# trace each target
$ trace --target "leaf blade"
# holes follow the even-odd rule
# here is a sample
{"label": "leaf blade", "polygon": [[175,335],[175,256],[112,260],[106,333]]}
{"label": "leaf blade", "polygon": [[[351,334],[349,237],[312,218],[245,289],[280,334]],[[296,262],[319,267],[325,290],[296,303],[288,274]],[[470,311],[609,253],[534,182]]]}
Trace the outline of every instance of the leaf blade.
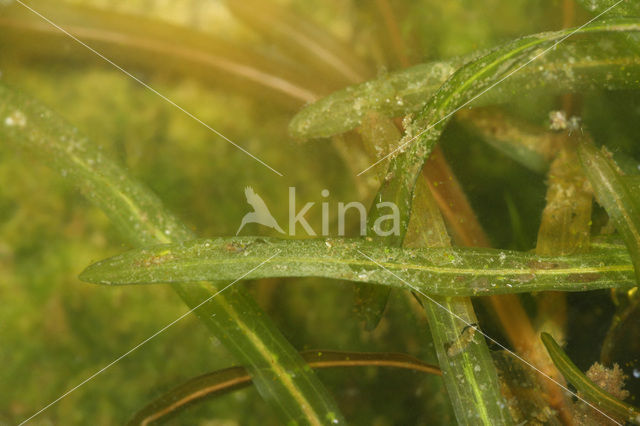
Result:
{"label": "leaf blade", "polygon": [[282,253],[260,269],[248,275],[247,279],[274,277],[321,277],[402,287],[401,283],[374,263],[363,258],[358,252],[367,253],[377,262],[427,293],[449,296],[473,296],[549,290],[566,291],[582,291],[605,288],[630,288],[635,286],[632,264],[625,248],[616,244],[599,246],[588,254],[561,256],[540,256],[530,253],[491,249],[441,248],[400,249],[387,247],[356,239],[324,239],[287,240],[253,237],[230,237],[190,241],[178,244],[162,245],[132,250],[89,266],[79,277],[85,281],[112,285],[169,282],[192,282],[215,277],[222,279],[238,276],[237,271],[246,271],[280,249]]}
{"label": "leaf blade", "polygon": [[615,416],[635,424],[640,424],[640,410],[616,398],[598,386],[583,374],[548,333],[542,333],[541,338],[553,361],[564,376],[589,402],[594,404],[600,409]]}
{"label": "leaf blade", "polygon": [[633,187],[627,184],[628,181],[623,179],[613,160],[599,151],[589,141],[583,140],[579,146],[578,151],[583,170],[592,185],[598,202],[602,205],[613,222],[616,228],[623,238],[631,256],[637,278],[640,283],[640,205],[638,205],[638,198],[632,195]]}
{"label": "leaf blade", "polygon": [[[512,98],[514,93],[547,92],[553,93],[601,88],[611,90],[636,88],[640,77],[640,57],[628,49],[627,44],[615,37],[621,34],[638,34],[640,21],[632,18],[619,18],[606,21],[602,24],[593,24],[580,31],[575,35],[592,33],[582,40],[572,37],[562,42],[555,49],[536,59],[535,67],[526,66],[500,84],[498,88],[474,101],[471,106],[481,106],[500,103]],[[491,50],[445,61],[436,61],[419,65],[385,75],[379,79],[348,87],[322,99],[301,110],[290,122],[289,133],[298,139],[326,137],[345,132],[359,125],[367,113],[375,111],[390,117],[402,116],[411,113],[417,113],[425,108],[431,96],[463,66],[468,66],[480,58],[492,55],[520,43],[526,43],[536,39],[558,40],[573,30],[566,30],[552,33],[544,33],[527,36]]]}

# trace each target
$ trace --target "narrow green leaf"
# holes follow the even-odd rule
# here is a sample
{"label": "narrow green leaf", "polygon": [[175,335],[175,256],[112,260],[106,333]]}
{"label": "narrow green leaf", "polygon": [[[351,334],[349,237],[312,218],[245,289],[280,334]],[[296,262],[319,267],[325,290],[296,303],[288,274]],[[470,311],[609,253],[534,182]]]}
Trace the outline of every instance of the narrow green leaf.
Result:
{"label": "narrow green leaf", "polygon": [[[80,189],[95,204],[103,210],[120,229],[123,236],[136,245],[145,245],[163,242],[176,242],[193,238],[192,232],[164,208],[160,200],[146,187],[130,178],[124,170],[106,157],[73,127],[38,102],[0,83],[0,137],[34,152],[58,170]],[[284,421],[297,424],[325,424],[330,420],[343,424],[343,419],[333,400],[317,377],[309,371],[299,354],[282,335],[245,291],[237,287],[213,297],[221,283],[200,282],[192,285],[177,283],[172,286],[186,303],[203,322],[241,362],[247,365],[260,393],[281,415]],[[231,278],[213,277],[214,280],[234,281],[248,270],[244,270]]]}
{"label": "narrow green leaf", "polygon": [[[407,132],[398,150],[398,155],[393,159],[389,168],[389,174],[393,179],[384,183],[377,196],[378,201],[395,203],[400,209],[400,226],[402,230],[409,219],[406,207],[410,208],[414,185],[426,159],[437,142],[448,121],[456,110],[478,99],[488,99],[496,97],[508,98],[524,92],[531,84],[542,83],[546,81],[545,73],[539,71],[540,62],[534,65],[529,63],[535,59],[544,60],[543,53],[555,47],[556,51],[561,51],[566,42],[557,44],[568,36],[613,34],[640,30],[640,19],[630,19],[620,18],[590,24],[578,30],[573,29],[527,36],[506,44],[492,51],[479,59],[465,65],[443,84],[439,90],[432,96],[424,109],[407,128]],[[538,69],[538,74],[530,75],[531,82],[515,88],[512,78],[525,69]],[[638,81],[638,75],[634,75],[631,80]],[[625,80],[630,78],[624,70]],[[598,78],[601,82],[607,80]]]}
{"label": "narrow green leaf", "polygon": [[[595,14],[603,14],[605,13],[609,16],[617,16],[640,17],[640,3],[636,0],[577,0],[578,3],[591,12]],[[636,56],[640,54],[640,34],[636,33],[631,33],[627,34],[622,34],[617,37],[620,45],[626,45],[628,53],[635,53]]]}
{"label": "narrow green leaf", "polygon": [[627,184],[609,154],[601,152],[589,141],[583,141],[579,147],[579,155],[584,172],[592,186],[599,204],[603,206],[616,228],[623,238],[631,256],[636,274],[640,283],[640,199],[633,195],[634,187]]}
{"label": "narrow green leaf", "polygon": [[[543,33],[524,37],[494,49],[466,57],[423,64],[385,75],[376,80],[348,87],[316,102],[299,112],[290,123],[289,131],[292,136],[299,139],[325,137],[344,132],[356,127],[368,112],[377,111],[389,117],[401,116],[422,111],[432,95],[463,65],[467,64],[439,93],[441,99],[447,93],[455,96],[454,103],[459,105],[575,30],[569,29],[563,31]],[[615,35],[637,33],[640,29],[640,18],[618,18],[590,24],[502,82],[492,90],[472,102],[472,106],[490,105],[511,99],[517,94],[551,92],[572,92],[600,88],[609,90],[622,89],[636,89],[640,80],[640,57],[628,48],[627,44]],[[442,100],[434,99],[429,105],[429,110]],[[442,111],[434,111],[433,117],[443,117]],[[444,110],[454,110],[443,104]]]}
{"label": "narrow green leaf", "polygon": [[[507,425],[512,423],[510,413],[501,392],[496,369],[494,365],[486,342],[481,338],[473,338],[457,351],[450,350],[460,343],[461,334],[468,333],[468,325],[478,323],[470,298],[454,297],[427,296],[413,292],[415,296],[422,300],[437,357],[443,372],[443,377],[451,405],[459,424]],[[373,244],[419,248],[450,248],[451,242],[441,212],[424,175],[416,183],[416,191],[410,207],[414,212],[406,226],[405,238],[392,235],[387,237],[377,237],[372,240]],[[361,127],[362,140],[372,153],[383,155],[390,151],[400,138],[400,134],[391,120],[373,113],[368,115]],[[387,177],[383,171],[388,164],[380,164],[378,169],[381,182]],[[379,291],[370,293],[374,302],[387,295]],[[382,290],[388,287],[365,285]],[[369,225],[370,229],[374,221],[370,219]],[[371,217],[376,218],[375,210]]]}
{"label": "narrow green leaf", "polygon": [[409,111],[417,111],[423,106],[430,95],[460,66],[464,63],[464,58],[450,61],[440,61],[418,65],[398,72],[389,73],[380,78],[340,90],[314,103],[300,111],[290,122],[289,131],[292,137],[300,139],[326,137],[342,133],[357,127],[365,116],[371,112],[379,112],[388,117],[402,116]]}
{"label": "narrow green leaf", "polygon": [[[497,372],[485,339],[479,333],[475,333],[467,324],[478,324],[470,297],[444,297],[436,296],[431,301],[423,300],[436,351],[449,397],[453,406],[458,424],[465,425],[508,425],[513,424],[507,403],[501,393]],[[412,284],[418,284],[414,280]],[[437,306],[434,301],[441,305]]]}
{"label": "narrow green leaf", "polygon": [[[458,423],[462,425],[508,425],[513,423],[507,404],[501,392],[496,368],[491,357],[487,342],[469,325],[478,323],[471,299],[467,297],[446,297],[433,295],[428,297],[422,292],[423,305],[428,321],[435,350],[442,370],[445,386]],[[415,194],[411,207],[414,213],[409,220],[403,247],[442,249],[450,248],[451,242],[440,209],[424,177],[420,176],[416,184]],[[412,281],[405,281],[414,285]]]}
{"label": "narrow green leaf", "polygon": [[[390,119],[380,114],[373,112],[366,115],[359,131],[364,149],[368,156],[368,163],[375,160],[379,155],[386,155],[401,138],[401,133]],[[365,329],[372,330],[378,325],[384,313],[389,297],[391,288],[369,284],[364,284],[355,287],[355,294],[356,308],[360,317],[364,320]],[[387,237],[380,237],[374,232],[376,240],[397,246],[403,243],[395,238],[393,234]],[[383,163],[377,169],[378,183],[383,182],[387,164]],[[373,222],[369,221],[367,225],[371,231]],[[375,198],[371,207],[371,211],[375,210]]]}
{"label": "narrow green leaf", "polygon": [[542,333],[541,338],[555,364],[567,381],[573,385],[581,395],[584,398],[599,409],[616,418],[636,424],[640,424],[640,410],[618,399],[594,383],[580,371],[578,367],[573,363],[551,336],[547,333]]}
{"label": "narrow green leaf", "polygon": [[[450,245],[450,240],[439,209],[424,177],[418,180],[412,208],[419,213],[411,217],[406,236],[403,240],[392,234],[387,237],[376,237],[376,241],[386,245],[393,245],[397,246],[401,244],[411,247],[441,247]],[[374,112],[367,115],[364,119],[359,131],[365,149],[369,155],[369,162],[375,161],[377,157],[389,153],[401,138],[401,134],[391,119]],[[388,297],[390,288],[364,284],[356,287],[357,300],[361,306],[360,310],[364,311],[365,323],[370,329],[377,325],[382,316]],[[384,181],[388,164],[387,160],[376,166],[379,182]],[[372,209],[368,226],[372,230],[376,215],[376,209]]]}
{"label": "narrow green leaf", "polygon": [[247,274],[246,279],[278,277],[322,277],[399,287],[403,287],[402,283],[375,263],[363,258],[360,252],[365,253],[398,276],[412,283],[428,294],[451,296],[471,296],[551,290],[566,291],[582,291],[606,288],[630,288],[636,285],[632,265],[624,245],[603,245],[587,254],[564,256],[540,256],[530,253],[492,249],[440,248],[403,249],[386,247],[359,239],[321,239],[287,240],[253,237],[224,237],[136,249],[91,265],[79,276],[84,281],[114,285],[150,283],[189,282],[213,279],[226,280],[236,278],[278,251],[281,253],[259,269]]}

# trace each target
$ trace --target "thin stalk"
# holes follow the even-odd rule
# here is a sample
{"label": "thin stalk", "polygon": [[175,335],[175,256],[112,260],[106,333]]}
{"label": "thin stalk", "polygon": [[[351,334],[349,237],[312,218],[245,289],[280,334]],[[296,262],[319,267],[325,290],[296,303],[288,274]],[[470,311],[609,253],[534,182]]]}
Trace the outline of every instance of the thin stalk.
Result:
{"label": "thin stalk", "polygon": [[392,7],[389,0],[376,0],[376,5],[383,20],[387,35],[391,41],[392,50],[397,58],[398,63],[404,68],[409,67],[410,63],[409,59],[406,54],[407,50]]}
{"label": "thin stalk", "polygon": [[617,341],[622,340],[620,335],[628,321],[640,308],[640,298],[637,294],[638,288],[631,289],[627,295],[630,300],[628,305],[623,307],[618,306],[603,342],[600,355],[600,361],[602,364],[609,365],[613,362],[613,352],[616,346]]}
{"label": "thin stalk", "polygon": [[[189,406],[207,399],[249,386],[252,382],[252,378],[243,367],[231,367],[196,377],[175,387],[154,400],[138,411],[128,423],[128,426],[138,425],[143,426],[163,420],[169,416],[174,416]],[[387,367],[408,370],[430,374],[442,375],[439,368],[402,353],[369,353],[316,350],[303,351],[301,355],[310,368],[317,369],[348,367]]]}
{"label": "thin stalk", "polygon": [[467,247],[490,247],[490,242],[478,220],[461,186],[452,171],[441,149],[437,145],[426,162],[422,172],[442,214],[452,233],[452,237],[456,245]]}
{"label": "thin stalk", "polygon": [[[363,145],[368,161],[380,155],[385,155],[389,150],[401,137],[400,133],[392,121],[382,115],[371,112],[365,119],[360,129],[359,129]],[[364,322],[366,328],[373,331],[381,319],[387,304],[391,288],[383,287],[367,284],[355,287],[355,297],[357,313]],[[386,237],[377,237],[377,239],[387,241],[393,246],[398,246],[403,241],[392,234]],[[377,168],[378,185],[386,179],[384,164]],[[373,222],[370,221],[367,225],[369,229],[373,229]],[[374,198],[371,209],[373,210],[376,203]]]}

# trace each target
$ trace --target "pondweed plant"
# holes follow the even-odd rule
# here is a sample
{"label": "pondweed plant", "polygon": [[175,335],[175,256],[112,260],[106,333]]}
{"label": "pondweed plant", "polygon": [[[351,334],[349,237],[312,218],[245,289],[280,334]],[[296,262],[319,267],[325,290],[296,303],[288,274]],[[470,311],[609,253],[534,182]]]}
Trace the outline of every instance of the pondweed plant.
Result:
{"label": "pondweed plant", "polygon": [[[159,2],[85,2],[14,1],[0,7],[0,130],[2,161],[0,271],[3,281],[0,423],[187,424],[639,424],[638,295],[640,180],[637,143],[640,75],[640,8],[635,1],[594,0],[553,2],[355,2],[189,2],[174,6]],[[94,206],[89,206],[61,181],[71,182]],[[397,219],[375,206],[395,206]],[[279,225],[289,213],[288,236]],[[186,310],[170,295],[173,290],[187,306]]]}

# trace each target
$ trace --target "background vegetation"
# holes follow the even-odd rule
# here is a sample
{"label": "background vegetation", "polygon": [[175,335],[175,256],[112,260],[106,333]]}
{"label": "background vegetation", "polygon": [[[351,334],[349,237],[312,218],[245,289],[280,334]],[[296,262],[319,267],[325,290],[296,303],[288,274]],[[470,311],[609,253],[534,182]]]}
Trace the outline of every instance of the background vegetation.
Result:
{"label": "background vegetation", "polygon": [[[328,138],[301,143],[288,134],[289,121],[305,104],[346,86],[385,75],[414,64],[471,54],[525,35],[577,25],[595,16],[591,10],[571,1],[350,1],[303,0],[252,2],[253,11],[215,1],[166,2],[159,0],[114,1],[84,0],[28,3],[57,23],[78,29],[95,29],[124,36],[122,40],[96,38],[90,44],[284,174],[280,178],[56,30],[38,28],[41,22],[18,4],[0,6],[0,66],[2,82],[41,101],[83,133],[108,156],[126,167],[131,176],[149,186],[167,206],[201,238],[233,235],[247,209],[242,189],[250,185],[266,200],[276,218],[287,218],[287,187],[296,186],[301,203],[319,200],[321,189],[330,189],[330,203],[351,200],[370,201],[378,185],[372,177],[354,178],[367,162],[344,151],[345,144]],[[0,140],[0,366],[0,424],[18,423],[187,310],[167,285],[110,287],[85,284],[76,277],[88,264],[131,248],[107,217],[31,152]],[[365,328],[354,308],[353,284],[315,278],[273,278],[239,283],[255,297],[295,348],[404,352],[427,362],[438,363],[424,313],[406,291],[393,291],[385,314],[375,330]],[[34,419],[33,424],[120,424],[153,398],[191,377],[235,364],[235,360],[193,315],[188,317]],[[481,132],[456,119],[443,132],[439,144],[493,247],[520,250],[535,249],[547,190],[547,180],[486,143]],[[441,378],[420,373],[367,367],[319,372],[349,422],[356,424],[450,424],[455,420]],[[633,294],[601,290],[569,294],[563,335],[570,358],[584,371],[601,357],[601,343],[608,338],[616,341],[609,361],[616,361],[629,377],[627,384],[632,404],[640,393],[639,337],[640,324]],[[595,141],[627,159],[632,170],[640,156],[640,100],[636,90],[581,90],[571,106]],[[167,424],[278,424],[280,420],[252,387],[194,406]],[[169,46],[188,47],[272,73],[302,90],[291,95],[216,67],[170,55]],[[501,107],[515,119],[546,129],[549,111],[568,106],[558,92],[539,91],[511,99]],[[353,75],[339,72],[305,50],[292,49],[287,24],[313,22],[315,41],[348,62]],[[506,345],[507,340],[492,310],[477,302],[476,311],[484,331]],[[544,328],[539,295],[526,294],[520,298],[538,330]],[[167,51],[139,53],[142,36],[167,44]],[[607,224],[606,212],[596,205],[592,220],[596,231]],[[625,311],[624,328],[607,338],[608,328]],[[321,229],[319,207],[309,216],[314,228]],[[258,226],[245,229],[251,235],[269,234]],[[360,137],[353,132],[344,139]]]}

